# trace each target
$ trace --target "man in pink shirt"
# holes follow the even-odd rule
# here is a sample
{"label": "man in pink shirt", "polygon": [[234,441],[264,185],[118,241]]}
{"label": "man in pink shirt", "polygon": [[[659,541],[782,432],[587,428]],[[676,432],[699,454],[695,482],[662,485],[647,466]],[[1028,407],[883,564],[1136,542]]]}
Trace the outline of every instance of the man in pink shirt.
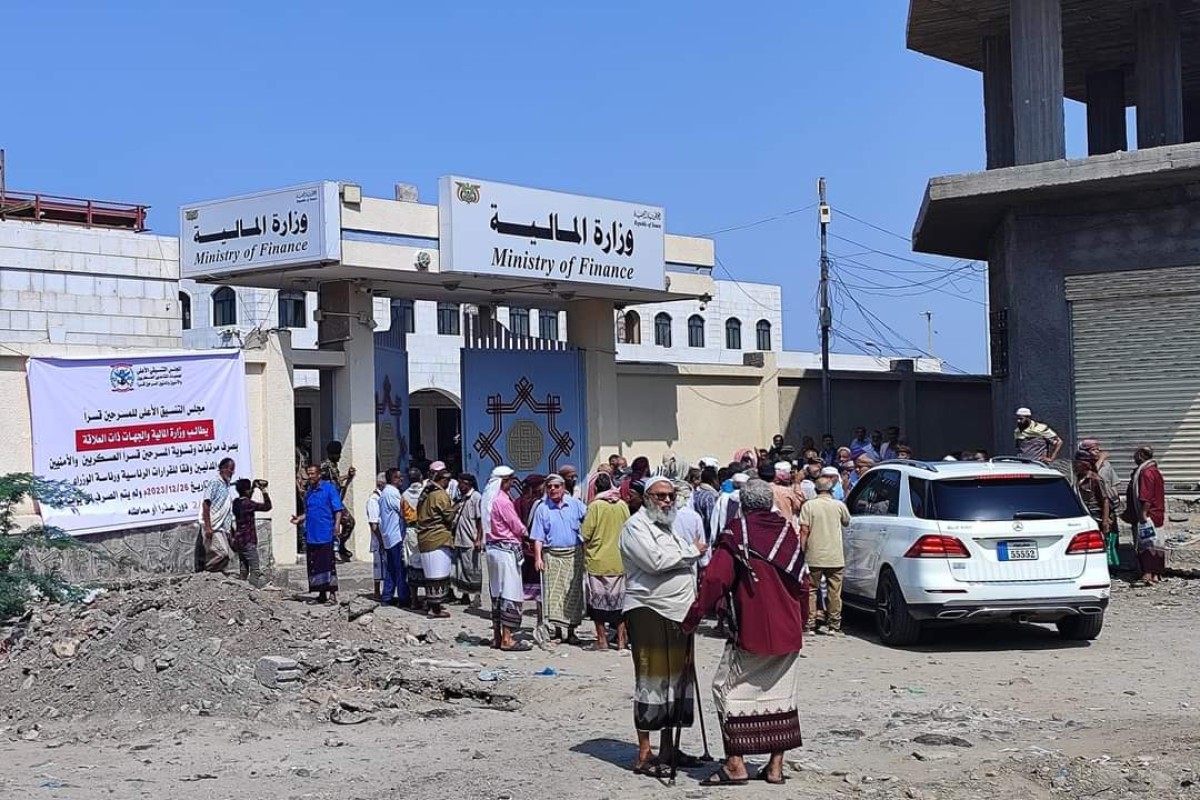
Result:
{"label": "man in pink shirt", "polygon": [[517,513],[510,494],[514,478],[513,470],[507,467],[497,467],[491,477],[500,479],[494,498],[485,495],[485,506],[490,505],[486,549],[489,589],[492,600],[493,647],[505,651],[521,651],[530,649],[529,643],[516,643],[513,633],[520,628],[523,609],[524,591],[522,576],[523,542],[527,534],[527,529]]}

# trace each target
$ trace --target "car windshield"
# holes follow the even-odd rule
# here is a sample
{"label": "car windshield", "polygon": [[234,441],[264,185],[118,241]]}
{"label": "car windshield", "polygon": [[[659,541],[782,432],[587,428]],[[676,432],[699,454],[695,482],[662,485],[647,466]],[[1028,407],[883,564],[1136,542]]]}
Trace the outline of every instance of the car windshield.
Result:
{"label": "car windshield", "polygon": [[931,481],[934,518],[946,521],[994,521],[1064,519],[1086,516],[1086,512],[1072,488],[1064,478],[1017,477],[989,478],[960,480]]}

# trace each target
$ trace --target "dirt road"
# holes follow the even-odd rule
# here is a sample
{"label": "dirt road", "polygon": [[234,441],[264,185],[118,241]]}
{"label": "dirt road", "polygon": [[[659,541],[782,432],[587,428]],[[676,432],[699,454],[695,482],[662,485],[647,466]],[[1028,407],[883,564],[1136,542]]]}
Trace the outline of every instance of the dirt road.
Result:
{"label": "dirt road", "polygon": [[[866,618],[853,618],[845,640],[818,638],[806,648],[802,714],[807,746],[790,754],[787,787],[756,785],[733,790],[704,790],[696,783],[711,767],[680,776],[678,787],[667,788],[627,770],[633,758],[630,659],[617,653],[593,654],[570,648],[502,657],[469,639],[489,632],[485,619],[460,612],[433,628],[441,642],[411,645],[408,657],[468,662],[458,679],[518,699],[516,710],[495,710],[467,700],[444,702],[400,688],[409,700],[390,717],[338,725],[300,712],[259,715],[208,713],[200,698],[183,713],[145,713],[133,694],[113,713],[0,724],[0,796],[40,798],[363,798],[454,798],[488,800],[696,797],[733,792],[739,797],[1024,798],[1200,797],[1200,641],[1200,582],[1172,581],[1156,589],[1116,588],[1103,637],[1090,645],[1068,645],[1049,629],[1029,626],[938,632],[916,650],[890,650],[873,641]],[[712,751],[720,755],[720,738],[707,687],[723,645],[710,637],[698,643],[701,689]],[[701,752],[699,728],[684,733],[685,750]],[[498,683],[482,682],[471,663],[501,673]],[[263,642],[263,652],[288,653],[286,646]],[[403,623],[426,629],[426,622],[404,614]],[[532,675],[548,666],[559,673],[552,678]]]}

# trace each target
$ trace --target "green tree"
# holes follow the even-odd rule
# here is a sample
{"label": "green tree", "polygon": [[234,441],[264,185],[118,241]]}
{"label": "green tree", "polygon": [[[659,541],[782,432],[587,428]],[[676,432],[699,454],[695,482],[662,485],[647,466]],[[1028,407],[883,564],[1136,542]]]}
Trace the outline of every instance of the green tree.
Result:
{"label": "green tree", "polygon": [[91,501],[91,497],[68,483],[43,479],[28,473],[0,474],[0,621],[23,613],[29,600],[40,594],[58,601],[72,599],[79,591],[53,572],[47,573],[37,572],[29,568],[21,553],[36,548],[66,549],[82,546],[61,529],[51,526],[38,525],[21,530],[17,529],[16,508],[27,496],[45,507],[58,508],[74,507]]}

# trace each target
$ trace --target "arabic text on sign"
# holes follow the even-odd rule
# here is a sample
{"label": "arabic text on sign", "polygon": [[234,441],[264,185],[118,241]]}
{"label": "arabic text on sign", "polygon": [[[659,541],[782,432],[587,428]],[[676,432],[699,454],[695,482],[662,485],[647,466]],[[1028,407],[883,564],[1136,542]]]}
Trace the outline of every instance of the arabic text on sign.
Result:
{"label": "arabic text on sign", "polygon": [[88,429],[79,429],[75,431],[76,450],[80,452],[120,449],[159,444],[209,441],[215,438],[214,421],[210,419],[181,422],[170,422]]}

